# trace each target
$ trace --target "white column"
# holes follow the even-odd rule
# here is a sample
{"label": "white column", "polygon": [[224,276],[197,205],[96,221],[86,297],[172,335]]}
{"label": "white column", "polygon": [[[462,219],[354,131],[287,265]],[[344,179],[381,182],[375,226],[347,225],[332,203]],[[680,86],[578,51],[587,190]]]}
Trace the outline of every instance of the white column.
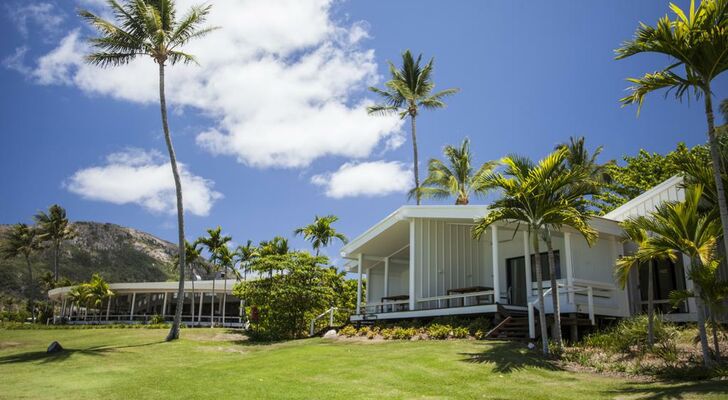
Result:
{"label": "white column", "polygon": [[385,297],[389,295],[389,282],[388,284],[389,276],[389,257],[385,257],[384,260],[384,287],[383,292]]}
{"label": "white column", "polygon": [[200,299],[198,315],[197,319],[198,325],[201,321],[201,318],[203,302],[204,298],[204,292],[201,291],[200,294],[201,298]]}
{"label": "white column", "polygon": [[492,250],[493,279],[494,302],[500,302],[500,279],[499,275],[500,271],[499,259],[498,248],[499,250],[498,235],[497,225],[492,225],[491,228],[492,236],[491,240]]}
{"label": "white column", "polygon": [[361,300],[362,284],[362,266],[364,258],[363,254],[359,253],[358,257],[357,268],[357,295],[356,310],[356,314],[359,315],[360,313]]}
{"label": "white column", "polygon": [[62,318],[65,316],[66,300],[65,296],[62,296],[61,314],[60,317]]}
{"label": "white column", "polygon": [[110,307],[112,299],[111,297],[108,297],[107,302],[106,319],[107,323],[109,321],[110,309]]}
{"label": "white column", "polygon": [[[686,255],[683,254],[682,258],[683,260],[683,270],[685,277],[685,286],[687,290],[692,291],[694,290],[694,283],[690,276],[690,272],[692,265],[690,258]],[[697,309],[694,296],[688,299],[688,313],[695,314]]]}
{"label": "white column", "polygon": [[[571,232],[565,232],[564,235],[565,256],[566,272],[567,285],[571,288],[573,285],[574,276],[572,256],[571,245]],[[573,291],[568,291],[568,301],[570,304],[574,304],[575,299]]]}
{"label": "white column", "polygon": [[130,312],[130,321],[133,321],[134,311],[135,307],[136,293],[135,291],[132,295],[131,309]]}
{"label": "white column", "polygon": [[367,284],[366,289],[365,304],[371,302],[371,274],[371,267],[366,269]]}
{"label": "white column", "polygon": [[416,269],[415,256],[416,252],[415,245],[416,232],[415,231],[415,222],[414,218],[410,220],[410,225],[409,232],[410,236],[409,243],[409,257],[410,255],[409,264],[409,310],[414,311],[416,307],[416,290],[415,267]]}
{"label": "white column", "polygon": [[163,306],[162,309],[162,316],[163,318],[166,317],[166,308],[168,292],[164,292]]}
{"label": "white column", "polygon": [[530,301],[532,294],[532,269],[530,256],[531,250],[529,233],[526,229],[523,232],[523,248],[525,267],[525,276],[527,295],[527,301]]}

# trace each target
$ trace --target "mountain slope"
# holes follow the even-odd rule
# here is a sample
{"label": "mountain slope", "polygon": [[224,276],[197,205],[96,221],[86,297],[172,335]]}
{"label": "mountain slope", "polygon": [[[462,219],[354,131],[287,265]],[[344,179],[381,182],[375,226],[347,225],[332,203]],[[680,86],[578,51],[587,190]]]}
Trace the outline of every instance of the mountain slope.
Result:
{"label": "mountain slope", "polygon": [[[176,245],[135,229],[107,223],[87,222],[75,222],[71,224],[77,233],[75,238],[63,244],[60,262],[60,275],[75,281],[88,280],[92,274],[97,272],[109,282],[150,281],[165,281],[174,278],[173,269],[173,262],[176,251]],[[11,260],[0,260],[0,292],[20,297],[27,283],[25,260],[19,257]],[[52,254],[50,249],[45,249],[33,256],[31,261],[35,280],[52,269]],[[0,225],[0,238],[9,229],[9,225]]]}

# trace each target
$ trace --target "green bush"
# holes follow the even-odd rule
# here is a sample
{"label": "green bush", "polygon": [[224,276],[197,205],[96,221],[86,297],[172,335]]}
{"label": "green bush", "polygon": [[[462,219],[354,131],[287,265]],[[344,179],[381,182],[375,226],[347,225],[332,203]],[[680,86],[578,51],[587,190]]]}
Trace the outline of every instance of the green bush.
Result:
{"label": "green bush", "polygon": [[[648,337],[647,332],[648,320],[646,315],[639,315],[630,318],[624,319],[614,326],[603,331],[591,334],[584,338],[582,344],[587,347],[598,348],[607,351],[623,353],[644,352],[648,349],[647,342]],[[674,325],[662,319],[658,314],[654,320],[654,335],[656,344],[665,343],[676,338],[679,333]]]}
{"label": "green bush", "polygon": [[452,329],[449,325],[444,325],[437,323],[433,323],[426,328],[426,333],[430,339],[434,339],[441,340],[446,339],[450,336]]}
{"label": "green bush", "polygon": [[352,337],[357,335],[358,331],[355,327],[351,325],[348,325],[344,327],[339,331],[339,335],[347,337]]}
{"label": "green bush", "polygon": [[163,324],[165,321],[163,316],[157,314],[152,316],[151,316],[148,321],[147,324],[154,325],[159,324]]}
{"label": "green bush", "polygon": [[380,330],[380,333],[384,340],[389,340],[393,338],[393,336],[395,328],[385,328]]}
{"label": "green bush", "polygon": [[454,338],[467,338],[470,334],[470,332],[468,328],[464,327],[455,327],[452,329],[451,336]]}
{"label": "green bush", "polygon": [[393,339],[402,340],[408,340],[412,338],[413,336],[417,335],[417,331],[415,328],[409,327],[411,328],[405,328],[399,327],[393,329],[392,336]]}

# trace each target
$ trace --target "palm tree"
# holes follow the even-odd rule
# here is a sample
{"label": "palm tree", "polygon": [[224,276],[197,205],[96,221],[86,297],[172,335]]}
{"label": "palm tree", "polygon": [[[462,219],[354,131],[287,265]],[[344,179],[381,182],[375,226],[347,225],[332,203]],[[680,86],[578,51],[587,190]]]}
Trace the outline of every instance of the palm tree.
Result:
{"label": "palm tree", "polygon": [[247,274],[250,270],[252,264],[256,258],[260,256],[259,251],[257,247],[253,245],[251,240],[248,240],[245,246],[239,245],[235,252],[236,258],[239,263],[243,273],[243,280],[247,280]]}
{"label": "palm tree", "polygon": [[[37,230],[23,223],[12,225],[10,229],[2,239],[0,243],[0,256],[4,259],[9,259],[21,256],[24,258],[27,268],[28,280],[27,297],[32,304],[35,297],[33,273],[30,258],[32,254],[41,248]],[[35,315],[34,308],[31,303],[31,308],[33,311],[33,320],[35,320]]]}
{"label": "palm tree", "polygon": [[[648,280],[647,284],[648,300],[648,344],[651,348],[654,344],[654,269],[656,260],[652,259],[645,262],[641,261],[638,256],[633,254],[624,256],[617,261],[615,274],[620,285],[624,289],[629,279],[630,274],[633,269],[640,267],[647,266],[648,270]],[[624,231],[623,241],[635,243],[639,248],[644,244],[648,237],[647,231],[640,227],[638,222],[632,218],[624,221],[620,224]]]}
{"label": "palm tree", "polygon": [[[197,242],[193,243],[186,241],[185,244],[185,259],[187,266],[189,266],[191,286],[191,320],[194,325],[195,307],[195,292],[194,283],[196,274],[195,273],[195,268],[196,266],[200,267],[204,265],[204,259],[201,255],[201,251]],[[179,269],[179,260],[176,256],[175,264]]]}
{"label": "palm tree", "polygon": [[65,209],[55,203],[49,209],[47,213],[42,211],[38,212],[34,217],[39,233],[39,237],[42,242],[50,242],[52,248],[53,260],[53,266],[54,280],[58,281],[59,277],[59,266],[60,248],[62,243],[75,237],[75,232],[68,220]]}
{"label": "palm tree", "polygon": [[[223,265],[225,254],[223,254],[226,249],[227,251],[227,243],[231,241],[232,237],[222,235],[220,225],[216,229],[207,229],[208,237],[201,237],[196,240],[195,245],[199,244],[207,248],[213,268],[216,273]],[[215,281],[216,276],[213,276],[213,287],[212,285],[213,299],[211,302],[211,310],[210,314],[211,322],[211,327],[214,327],[214,305]]]}
{"label": "palm tree", "polygon": [[[465,138],[459,147],[449,145],[445,147],[443,153],[447,160],[448,165],[437,159],[430,159],[428,166],[428,176],[423,182],[419,189],[420,197],[440,199],[455,197],[455,205],[468,205],[472,194],[483,195],[490,189],[486,184],[486,179],[498,164],[496,161],[489,161],[483,164],[477,171],[473,172],[472,155],[470,150],[469,139]],[[417,193],[417,188],[410,190],[410,197],[415,197]]]}
{"label": "palm tree", "polygon": [[608,183],[612,180],[606,167],[613,162],[604,164],[600,164],[597,159],[603,150],[603,146],[599,146],[592,151],[587,148],[584,136],[578,137],[570,137],[568,143],[562,143],[556,146],[555,151],[563,148],[567,149],[568,153],[565,164],[568,169],[585,169],[592,180],[596,182],[604,183]]}
{"label": "palm tree", "polygon": [[[648,73],[641,77],[628,79],[633,85],[630,94],[620,100],[623,105],[638,104],[638,111],[648,93],[662,89],[673,90],[677,99],[689,97],[691,90],[697,99],[703,96],[707,122],[713,173],[722,225],[725,250],[728,255],[728,211],[721,172],[721,156],[714,121],[711,81],[728,69],[728,0],[703,0],[696,10],[694,0],[692,0],[687,14],[675,4],[670,3],[670,8],[676,16],[672,21],[667,15],[659,19],[655,27],[642,23],[632,40],[626,41],[616,51],[616,59],[623,59],[639,53],[655,53],[668,56],[671,60],[670,65],[655,73]],[[683,75],[679,74],[679,69],[684,69]]]}
{"label": "palm tree", "polygon": [[297,229],[294,232],[295,235],[302,235],[306,241],[310,241],[317,257],[318,257],[321,247],[327,247],[335,238],[345,244],[349,242],[345,235],[336,231],[336,229],[331,225],[338,220],[339,217],[332,215],[322,217],[316,216],[313,223]]}
{"label": "palm tree", "polygon": [[175,184],[178,227],[178,249],[180,262],[177,307],[173,324],[167,337],[168,341],[178,339],[184,298],[185,257],[184,215],[181,180],[168,123],[165,90],[165,67],[168,62],[171,66],[181,61],[186,64],[196,62],[193,55],[184,52],[179,49],[195,38],[201,37],[216,29],[210,27],[202,28],[212,5],[193,6],[181,20],[176,19],[175,1],[171,0],[131,0],[120,3],[114,0],[109,0],[108,4],[112,11],[115,21],[108,21],[86,10],[80,10],[79,15],[97,29],[102,36],[89,40],[95,51],[85,58],[89,63],[103,67],[118,66],[128,64],[139,56],[149,56],[158,65],[160,109],[163,130]]}
{"label": "palm tree", "polygon": [[[259,259],[271,256],[285,255],[290,251],[288,239],[276,235],[271,241],[261,241],[258,246],[259,250]],[[266,263],[265,266],[271,267],[263,270],[258,269],[258,272],[267,272],[270,278],[273,276],[273,263]]]}
{"label": "palm tree", "polygon": [[[643,241],[633,258],[641,262],[662,258],[677,262],[680,255],[686,255],[690,260],[690,274],[713,262],[715,258],[715,248],[722,230],[720,222],[716,217],[714,209],[704,210],[700,204],[703,190],[701,185],[687,187],[685,194],[685,200],[681,202],[667,202],[660,205],[648,216],[634,218],[632,223],[650,234],[647,239]],[[698,281],[694,281],[694,291],[697,310],[697,321],[704,362],[707,367],[710,363],[710,359],[705,322],[705,307],[702,298],[702,288]]]}
{"label": "palm tree", "polygon": [[419,66],[423,55],[419,54],[416,60],[408,49],[402,55],[402,66],[399,70],[392,62],[388,62],[391,79],[384,83],[385,87],[381,89],[374,87],[370,87],[371,91],[382,97],[384,103],[368,107],[368,114],[385,114],[398,113],[401,119],[410,117],[414,159],[413,166],[417,205],[420,204],[418,165],[418,152],[416,134],[416,121],[420,108],[431,109],[437,109],[446,107],[443,99],[447,96],[457,93],[460,89],[454,88],[446,89],[432,94],[435,86],[431,78],[433,70],[434,57],[424,66]]}
{"label": "palm tree", "polygon": [[534,251],[534,262],[539,300],[539,315],[543,353],[548,354],[548,343],[543,290],[543,276],[541,263],[539,238],[543,238],[547,244],[555,322],[554,339],[560,345],[560,333],[558,293],[551,231],[568,225],[581,233],[590,245],[596,238],[596,233],[588,224],[588,218],[583,209],[583,197],[591,185],[581,170],[564,170],[564,162],[567,156],[567,150],[561,149],[550,154],[536,164],[525,158],[517,156],[507,156],[501,162],[507,167],[503,173],[487,175],[486,182],[487,187],[502,189],[502,197],[491,204],[489,213],[479,220],[473,230],[473,235],[478,239],[489,226],[499,221],[522,223],[527,227]]}
{"label": "palm tree", "polygon": [[77,319],[81,318],[81,306],[86,307],[86,314],[87,312],[88,290],[88,286],[83,284],[79,284],[69,289],[68,296],[72,303],[75,302],[77,306]]}
{"label": "palm tree", "polygon": [[86,289],[83,291],[85,294],[86,304],[94,307],[95,320],[99,315],[98,310],[104,303],[104,301],[109,301],[114,294],[109,285],[100,275],[95,273],[89,282],[81,285]]}

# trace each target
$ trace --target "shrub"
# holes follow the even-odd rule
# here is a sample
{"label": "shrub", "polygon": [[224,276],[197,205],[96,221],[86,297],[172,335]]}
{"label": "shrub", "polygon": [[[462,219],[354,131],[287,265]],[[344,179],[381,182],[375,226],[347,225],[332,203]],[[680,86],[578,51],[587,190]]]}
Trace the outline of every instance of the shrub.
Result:
{"label": "shrub", "polygon": [[[591,334],[584,338],[583,343],[586,347],[598,348],[607,351],[624,353],[637,352],[641,353],[647,350],[647,330],[648,320],[646,315],[639,315],[630,318],[624,319],[614,326],[603,331]],[[673,340],[677,337],[678,333],[674,325],[665,321],[664,322],[659,315],[655,317],[654,324],[655,343],[661,343],[666,341]]]}
{"label": "shrub", "polygon": [[410,339],[417,334],[417,330],[415,328],[409,327],[411,328],[405,328],[399,327],[393,329],[392,336],[393,339],[402,340],[408,340]]}
{"label": "shrub", "polygon": [[469,336],[470,332],[468,328],[464,327],[454,327],[451,332],[451,336],[454,338],[466,338]]}
{"label": "shrub", "polygon": [[156,314],[152,316],[151,316],[148,321],[147,323],[151,325],[162,324],[165,322],[164,317],[160,315]]}
{"label": "shrub", "polygon": [[344,326],[339,332],[340,335],[347,337],[352,337],[357,335],[358,331],[355,327],[351,325]]}
{"label": "shrub", "polygon": [[447,339],[450,335],[452,328],[448,325],[443,325],[438,323],[434,323],[429,326],[425,329],[429,338],[434,339],[442,340],[443,339]]}
{"label": "shrub", "polygon": [[366,335],[367,339],[371,339],[370,340],[375,338],[379,332],[379,328],[375,327],[367,332]]}
{"label": "shrub", "polygon": [[478,332],[481,332],[480,335],[483,339],[489,330],[490,331],[492,327],[492,323],[490,318],[482,317],[477,317],[479,318],[472,319],[468,326],[469,333],[477,338],[479,337]]}
{"label": "shrub", "polygon": [[393,336],[395,328],[383,328],[385,329],[381,329],[380,333],[385,340],[389,340],[393,338]]}

